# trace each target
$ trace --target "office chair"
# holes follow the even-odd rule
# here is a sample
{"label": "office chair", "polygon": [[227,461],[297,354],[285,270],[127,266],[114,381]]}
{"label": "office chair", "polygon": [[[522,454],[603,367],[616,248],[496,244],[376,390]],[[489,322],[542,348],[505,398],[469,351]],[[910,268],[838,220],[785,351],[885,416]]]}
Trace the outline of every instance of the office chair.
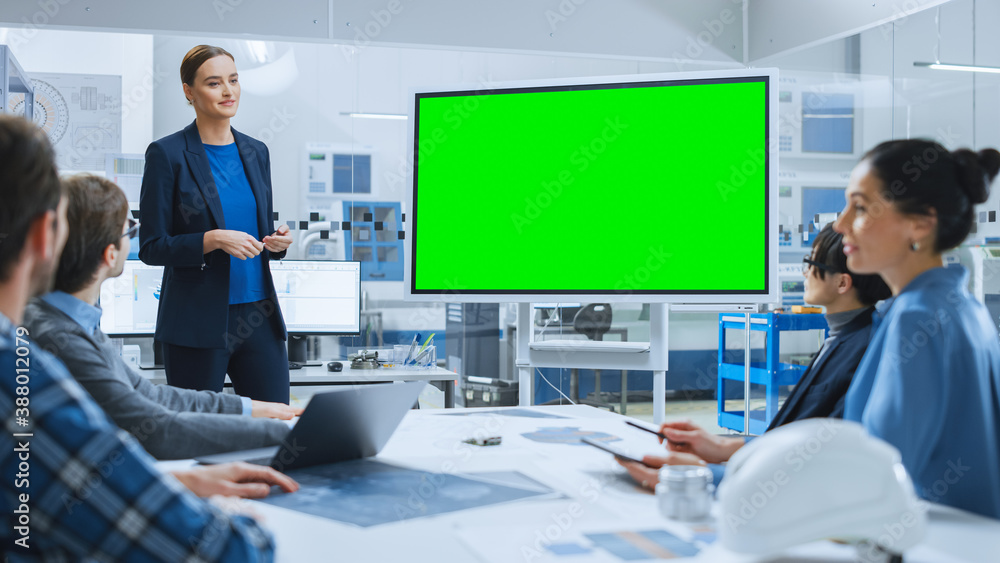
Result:
{"label": "office chair", "polygon": [[587,304],[575,314],[573,321],[573,326],[576,331],[587,336],[591,340],[602,341],[604,334],[608,332],[611,326],[613,314],[610,303]]}
{"label": "office chair", "polygon": [[[602,341],[604,336],[610,329],[613,317],[612,309],[610,303],[592,303],[585,306],[578,311],[573,319],[573,326],[575,331],[585,335],[589,340]],[[616,411],[613,405],[603,400],[601,389],[601,370],[595,369],[595,384],[594,399],[587,398],[579,399],[579,376],[578,369],[571,369],[570,396],[580,404],[609,409],[612,413]],[[623,393],[625,373],[623,370]]]}

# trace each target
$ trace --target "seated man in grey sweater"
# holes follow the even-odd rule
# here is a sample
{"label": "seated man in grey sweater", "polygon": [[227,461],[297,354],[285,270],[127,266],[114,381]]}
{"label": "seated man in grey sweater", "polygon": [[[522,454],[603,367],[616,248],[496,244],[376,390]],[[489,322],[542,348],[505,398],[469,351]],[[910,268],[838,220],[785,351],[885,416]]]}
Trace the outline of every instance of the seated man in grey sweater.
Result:
{"label": "seated man in grey sweater", "polygon": [[135,225],[129,217],[128,203],[122,190],[109,180],[91,175],[80,175],[63,180],[68,202],[69,237],[55,277],[55,291],[32,300],[27,307],[24,323],[37,343],[59,358],[72,374],[117,425],[137,438],[149,453],[159,459],[180,459],[221,452],[278,445],[290,428],[279,419],[290,419],[302,411],[284,404],[260,402],[230,394],[191,390],[152,384],[129,367],[100,328],[101,309],[97,306],[102,283],[121,274]]}

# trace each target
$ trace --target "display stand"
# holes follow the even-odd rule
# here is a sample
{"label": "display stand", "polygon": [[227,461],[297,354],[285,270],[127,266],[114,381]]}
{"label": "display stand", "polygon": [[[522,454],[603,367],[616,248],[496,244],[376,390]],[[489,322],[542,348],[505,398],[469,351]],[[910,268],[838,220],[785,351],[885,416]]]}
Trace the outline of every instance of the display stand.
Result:
{"label": "display stand", "polygon": [[516,363],[519,375],[519,405],[531,406],[533,391],[532,369],[537,368],[574,368],[618,370],[647,370],[653,372],[653,417],[656,424],[664,422],[666,393],[665,377],[668,364],[668,305],[661,303],[650,304],[650,342],[627,342],[576,340],[555,340],[535,341],[530,303],[520,303],[518,307],[517,324],[517,346]]}

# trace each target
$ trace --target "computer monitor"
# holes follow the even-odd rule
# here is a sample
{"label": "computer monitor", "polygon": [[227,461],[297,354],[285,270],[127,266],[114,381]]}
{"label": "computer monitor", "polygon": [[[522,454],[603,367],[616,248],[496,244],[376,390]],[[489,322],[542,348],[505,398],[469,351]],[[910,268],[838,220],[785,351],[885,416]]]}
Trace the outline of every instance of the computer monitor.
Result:
{"label": "computer monitor", "polygon": [[777,301],[777,155],[777,69],[750,69],[562,79],[420,89],[410,95],[408,158],[412,158],[406,228],[404,297],[417,301],[474,302],[575,302],[772,303]]}
{"label": "computer monitor", "polygon": [[[282,312],[288,332],[300,334],[360,335],[360,261],[276,261],[269,263]],[[103,310],[101,321],[101,330],[111,337],[152,336],[155,330],[163,267],[147,265],[137,260],[127,260],[121,276],[105,281],[101,289],[100,303]]]}
{"label": "computer monitor", "polygon": [[270,267],[281,310],[289,333],[302,334],[360,335],[361,261],[306,261],[284,260],[271,262]]}
{"label": "computer monitor", "polygon": [[106,280],[101,286],[100,303],[103,312],[100,325],[103,332],[112,337],[152,336],[155,331],[163,270],[163,266],[151,266],[137,260],[126,260],[122,274],[115,278]]}

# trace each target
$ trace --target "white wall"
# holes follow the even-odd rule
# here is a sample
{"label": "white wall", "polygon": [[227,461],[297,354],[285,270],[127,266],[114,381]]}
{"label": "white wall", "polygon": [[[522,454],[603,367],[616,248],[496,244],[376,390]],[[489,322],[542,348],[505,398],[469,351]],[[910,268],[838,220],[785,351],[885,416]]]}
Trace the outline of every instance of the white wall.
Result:
{"label": "white wall", "polygon": [[103,30],[324,42],[361,46],[375,45],[414,46],[463,50],[495,50],[653,59],[683,58],[732,63],[743,60],[743,0],[620,0],[609,2],[581,0],[508,0],[502,3],[479,0],[303,0],[283,4],[269,0],[173,0],[169,2],[129,0],[89,0],[86,4],[57,0],[33,2],[5,2],[0,5],[0,24]]}
{"label": "white wall", "polygon": [[845,38],[950,1],[946,0],[900,0],[892,2],[880,2],[868,0],[813,0],[806,2],[799,0],[748,0],[748,23],[747,44],[748,60],[755,63],[763,58],[824,44],[840,39]]}
{"label": "white wall", "polygon": [[144,35],[44,30],[17,28],[0,28],[0,44],[6,44],[26,73],[72,73],[117,75],[122,77],[123,109],[122,151],[143,153],[151,138],[153,127],[153,97],[157,84],[163,77],[152,64],[153,37]]}

